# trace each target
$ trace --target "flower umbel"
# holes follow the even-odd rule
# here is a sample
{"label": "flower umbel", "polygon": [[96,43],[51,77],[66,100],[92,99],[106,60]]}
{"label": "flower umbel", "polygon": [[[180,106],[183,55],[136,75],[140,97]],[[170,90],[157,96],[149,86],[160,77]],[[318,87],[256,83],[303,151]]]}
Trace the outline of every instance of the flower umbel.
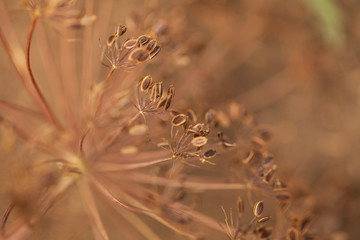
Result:
{"label": "flower umbel", "polygon": [[[276,191],[276,198],[286,206],[290,197],[286,189],[278,187],[275,173],[276,167],[265,147],[266,139],[259,136],[257,126],[245,112],[239,113],[210,110],[205,112],[203,121],[191,110],[177,110],[173,106],[176,101],[174,83],[170,83],[153,70],[150,76],[147,65],[158,59],[161,40],[153,30],[133,37],[124,37],[132,30],[123,25],[117,25],[113,33],[106,37],[101,49],[89,48],[98,36],[91,38],[94,26],[90,24],[96,17],[92,14],[84,14],[74,8],[75,0],[28,0],[27,5],[32,15],[24,52],[16,50],[21,49],[11,28],[4,6],[0,2],[0,20],[7,24],[1,25],[0,37],[6,51],[34,105],[0,100],[0,119],[2,128],[9,132],[3,146],[5,161],[4,166],[9,167],[7,186],[8,191],[7,206],[2,217],[0,233],[6,239],[22,239],[37,234],[45,219],[56,219],[57,209],[65,209],[70,214],[86,214],[94,239],[110,239],[115,229],[108,227],[112,212],[102,210],[110,206],[116,211],[125,227],[116,228],[125,239],[163,239],[162,235],[148,225],[151,219],[186,237],[193,239],[215,233],[224,237],[226,232],[230,239],[255,239],[254,236],[267,237],[271,235],[271,229],[258,224],[268,222],[272,217],[262,215],[264,209],[263,200],[255,204],[249,196],[249,202],[254,206],[254,218],[248,223],[228,224],[226,215],[226,228],[216,218],[197,209],[196,195],[203,192],[233,190],[266,192],[272,194]],[[216,167],[225,168],[234,163],[227,158],[227,153],[238,160],[243,156],[242,141],[232,141],[226,135],[226,124],[232,121],[250,130],[250,153],[240,167],[236,166],[223,175],[212,176],[205,171]],[[34,67],[38,54],[33,52],[32,44],[37,27],[42,28],[42,20],[63,36],[50,43],[45,35],[38,34],[44,50],[53,45],[60,46],[55,57],[47,50],[41,54],[48,64],[44,67],[47,77],[37,72]],[[109,68],[107,74],[99,78],[95,73],[100,71],[101,63]],[[247,180],[240,182],[239,174],[242,170],[246,171]],[[92,57],[98,51],[102,62],[94,62]],[[77,34],[83,37],[78,41],[66,41]],[[238,204],[240,218],[244,205],[242,200]],[[83,53],[80,65],[74,60]],[[241,107],[233,102],[232,109]],[[66,233],[62,233],[60,237],[67,238]],[[126,232],[127,225],[133,230]],[[82,238],[89,239],[86,233]],[[192,174],[195,168],[198,174]],[[104,201],[110,204],[104,207]]]}

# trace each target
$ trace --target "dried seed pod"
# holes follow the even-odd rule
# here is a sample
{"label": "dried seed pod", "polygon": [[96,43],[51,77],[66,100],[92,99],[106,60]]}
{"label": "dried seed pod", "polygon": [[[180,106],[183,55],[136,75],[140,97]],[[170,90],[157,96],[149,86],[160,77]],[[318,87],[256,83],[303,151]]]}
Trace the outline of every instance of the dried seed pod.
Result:
{"label": "dried seed pod", "polygon": [[197,124],[189,128],[188,131],[195,134],[199,134],[204,127],[204,125],[200,123]]}
{"label": "dried seed pod", "polygon": [[290,227],[287,232],[286,237],[287,240],[298,240],[299,234],[297,229],[293,227]]}
{"label": "dried seed pod", "polygon": [[252,145],[256,148],[259,149],[263,148],[265,145],[266,144],[264,140],[259,137],[252,137],[250,141],[251,141]]}
{"label": "dried seed pod", "polygon": [[253,159],[255,153],[253,153],[255,152],[251,150],[247,155],[248,156],[244,159],[242,161],[243,164],[248,164],[251,160],[252,159]]}
{"label": "dried seed pod", "polygon": [[237,144],[233,142],[226,138],[224,138],[222,142],[223,146],[226,147],[235,147],[236,145]]}
{"label": "dried seed pod", "polygon": [[141,91],[144,92],[148,90],[150,87],[151,89],[151,87],[153,83],[152,77],[149,75],[148,75],[144,77],[141,82]]}
{"label": "dried seed pod", "polygon": [[130,49],[135,47],[137,42],[136,43],[136,39],[128,39],[123,45],[124,48],[126,49]]}
{"label": "dried seed pod", "polygon": [[263,201],[260,201],[256,203],[254,207],[253,212],[256,217],[259,217],[262,213],[264,209]]}
{"label": "dried seed pod", "polygon": [[151,53],[152,49],[153,51],[155,47],[157,43],[157,41],[156,40],[151,40],[148,44],[146,48],[147,51]]}
{"label": "dried seed pod", "polygon": [[276,199],[281,202],[286,202],[290,200],[291,198],[291,196],[289,192],[282,191],[276,194]]}
{"label": "dried seed pod", "polygon": [[172,117],[176,117],[174,116],[181,114],[180,112],[173,110],[172,110],[169,112]]}
{"label": "dried seed pod", "polygon": [[201,147],[205,145],[207,143],[208,139],[206,137],[200,136],[198,137],[194,137],[191,142],[192,144],[193,145],[197,147]]}
{"label": "dried seed pod", "polygon": [[265,173],[263,178],[264,182],[269,183],[272,179],[274,175],[276,168],[277,167],[273,167],[271,168]]}
{"label": "dried seed pod", "polygon": [[158,109],[165,106],[167,99],[165,96],[161,98],[158,103],[157,106]]}
{"label": "dried seed pod", "polygon": [[150,41],[151,37],[147,35],[143,35],[137,38],[137,43],[141,45],[139,46],[144,46],[146,44]]}
{"label": "dried seed pod", "polygon": [[173,85],[170,85],[168,89],[168,90],[167,94],[172,96],[173,98],[175,95],[175,89]]}
{"label": "dried seed pod", "polygon": [[150,53],[150,59],[154,58],[160,51],[161,49],[161,47],[157,45]]}
{"label": "dried seed pod", "polygon": [[268,154],[265,156],[264,155],[263,164],[265,165],[269,164],[273,159],[273,156]]}
{"label": "dried seed pod", "polygon": [[238,197],[237,202],[237,204],[238,216],[242,216],[242,215],[244,212],[244,203],[242,198],[240,197]]}
{"label": "dried seed pod", "polygon": [[147,52],[141,49],[137,48],[133,50],[130,54],[128,58],[130,59],[128,60],[135,61],[139,61],[138,59],[143,57],[144,52],[145,53],[147,54]]}
{"label": "dried seed pod", "polygon": [[116,36],[114,35],[110,35],[108,38],[106,43],[108,47],[111,47],[113,44],[116,38]]}
{"label": "dried seed pod", "polygon": [[217,113],[213,110],[208,110],[210,111],[206,112],[205,117],[205,121],[208,125],[209,124],[215,119],[215,114]]}
{"label": "dried seed pod", "polygon": [[186,114],[191,122],[196,122],[197,120],[196,116],[193,110],[189,109]]}
{"label": "dried seed pod", "polygon": [[152,89],[151,95],[150,96],[150,100],[155,102],[156,101],[161,98],[163,93],[163,89],[162,82],[158,82],[157,84],[156,82]]}
{"label": "dried seed pod", "polygon": [[262,225],[257,228],[255,230],[256,235],[261,238],[265,238],[269,237],[272,233],[272,228],[268,227],[266,227],[263,225]]}
{"label": "dried seed pod", "polygon": [[257,220],[257,223],[262,223],[266,222],[271,219],[273,218],[270,216],[266,216],[264,217],[263,217]]}
{"label": "dried seed pod", "polygon": [[304,217],[302,220],[301,218],[300,227],[300,231],[302,232],[306,232],[308,226],[311,221],[311,216],[308,216]]}
{"label": "dried seed pod", "polygon": [[207,150],[204,154],[204,157],[207,159],[214,157],[216,154],[216,150],[212,149]]}
{"label": "dried seed pod", "polygon": [[221,110],[216,112],[216,118],[217,122],[221,125],[220,126],[227,128],[230,126],[231,122],[230,118],[222,111]]}
{"label": "dried seed pod", "polygon": [[127,30],[127,27],[126,26],[118,25],[116,28],[115,33],[117,36],[118,37],[122,36]]}
{"label": "dried seed pod", "polygon": [[148,53],[144,51],[143,50],[142,55],[141,53],[137,59],[138,62],[143,62],[149,59],[149,53]]}
{"label": "dried seed pod", "polygon": [[180,201],[186,198],[187,194],[187,193],[185,189],[180,189],[179,192],[177,192],[173,199],[175,201]]}
{"label": "dried seed pod", "polygon": [[164,110],[166,110],[170,107],[172,100],[173,96],[172,95],[168,95],[166,99],[166,102],[164,106]]}
{"label": "dried seed pod", "polygon": [[186,115],[182,114],[180,114],[175,116],[174,116],[172,120],[172,124],[175,126],[180,126],[186,123],[187,117],[186,119]]}

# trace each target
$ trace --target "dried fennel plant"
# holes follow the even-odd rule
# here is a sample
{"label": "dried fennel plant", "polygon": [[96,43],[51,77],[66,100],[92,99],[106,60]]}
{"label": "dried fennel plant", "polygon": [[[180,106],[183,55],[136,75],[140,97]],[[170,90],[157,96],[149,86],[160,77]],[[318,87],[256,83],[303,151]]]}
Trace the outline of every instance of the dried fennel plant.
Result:
{"label": "dried fennel plant", "polygon": [[[287,223],[286,210],[289,204],[290,196],[285,186],[276,176],[276,166],[265,146],[269,136],[267,131],[257,125],[252,116],[236,103],[229,103],[226,110],[207,110],[203,117],[188,109],[176,109],[171,106],[177,101],[174,85],[160,81],[145,71],[148,63],[155,61],[161,49],[158,38],[162,30],[145,32],[137,36],[127,36],[129,31],[125,25],[118,25],[112,34],[100,41],[101,48],[89,50],[93,41],[92,34],[94,15],[75,10],[73,0],[25,1],[32,17],[25,46],[21,46],[12,28],[4,4],[0,2],[1,36],[2,44],[8,56],[34,105],[0,100],[3,157],[1,167],[6,170],[6,206],[1,222],[1,235],[3,239],[46,238],[54,233],[57,239],[71,238],[71,230],[61,230],[66,218],[73,226],[68,228],[75,232],[77,228],[91,228],[93,239],[163,239],[162,225],[187,238],[194,239],[203,237],[207,239],[259,239],[268,237],[298,239],[308,221],[302,225]],[[210,191],[231,192],[247,196],[247,203],[239,196],[236,225],[231,212],[229,218],[224,207],[230,203],[216,204],[217,209],[207,212],[201,209],[201,203],[196,202],[196,197]],[[37,32],[47,77],[41,81],[31,62],[38,57],[31,46]],[[52,42],[48,42],[43,22],[52,26],[58,37],[58,49],[52,54]],[[253,201],[260,196],[279,201],[271,215],[263,215],[264,200]],[[108,69],[107,76],[97,80],[95,66],[101,64]],[[78,71],[75,57],[83,47],[82,72]],[[93,63],[91,51],[101,51],[101,62]],[[243,215],[246,204],[252,205],[254,218]],[[86,231],[75,238],[92,238]],[[273,228],[263,225],[279,218]],[[221,207],[225,216],[225,222],[213,212],[221,213]],[[161,223],[153,228],[152,220]],[[233,131],[226,130],[233,125]],[[116,218],[110,218],[115,211]],[[227,131],[232,137],[225,136]]]}

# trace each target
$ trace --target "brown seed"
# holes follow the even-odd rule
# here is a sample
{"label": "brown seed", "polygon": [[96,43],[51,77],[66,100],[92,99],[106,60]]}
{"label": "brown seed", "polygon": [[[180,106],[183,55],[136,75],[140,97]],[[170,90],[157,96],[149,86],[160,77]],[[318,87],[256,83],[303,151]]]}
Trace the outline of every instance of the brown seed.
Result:
{"label": "brown seed", "polygon": [[193,110],[189,109],[186,114],[191,122],[196,122],[197,120],[196,116]]}
{"label": "brown seed", "polygon": [[206,112],[205,117],[205,121],[208,125],[209,124],[215,119],[215,114],[217,113],[213,110],[208,110],[210,111]]}
{"label": "brown seed", "polygon": [[141,45],[139,46],[144,46],[145,44],[149,42],[151,37],[147,35],[143,35],[139,37],[138,36],[137,43]]}
{"label": "brown seed", "polygon": [[170,107],[173,95],[172,97],[172,95],[168,95],[166,99],[166,104],[165,102],[164,109],[166,110]]}
{"label": "brown seed", "polygon": [[129,49],[134,48],[136,45],[136,39],[128,39],[123,45],[124,48]]}
{"label": "brown seed", "polygon": [[191,140],[192,145],[197,146],[195,147],[200,147],[205,145],[207,143],[208,139],[206,137],[201,136],[193,138],[192,142]]}
{"label": "brown seed", "polygon": [[258,237],[262,238],[266,238],[270,236],[272,233],[272,228],[263,226],[262,224],[260,227],[259,225],[258,229],[257,227],[255,231]]}
{"label": "brown seed", "polygon": [[199,134],[200,132],[204,127],[204,125],[200,123],[197,124],[188,129],[188,131],[196,134]]}
{"label": "brown seed", "polygon": [[168,89],[168,95],[171,95],[173,98],[175,95],[175,89],[173,85],[170,85]]}
{"label": "brown seed", "polygon": [[112,35],[108,37],[107,42],[107,46],[110,47],[112,46],[116,37],[114,36],[116,35]]}
{"label": "brown seed", "polygon": [[161,107],[165,106],[165,104],[167,100],[167,98],[166,97],[162,97],[159,101],[157,105],[157,108],[161,108]]}
{"label": "brown seed", "polygon": [[173,116],[172,123],[174,126],[180,126],[184,124],[185,124],[186,120],[186,115],[182,114],[178,114],[180,115],[176,115],[174,118]]}
{"label": "brown seed", "polygon": [[264,209],[263,201],[260,201],[255,204],[253,212],[256,217],[259,217],[262,213]]}
{"label": "brown seed", "polygon": [[265,145],[265,141],[262,139],[258,137],[252,137],[251,140],[250,140],[253,146],[258,149],[263,148]]}
{"label": "brown seed", "polygon": [[150,88],[153,83],[152,78],[150,75],[148,75],[144,77],[141,82],[141,90],[142,92],[146,91]]}
{"label": "brown seed", "polygon": [[148,44],[146,48],[147,51],[151,53],[151,52],[155,47],[157,43],[156,40],[151,40]]}
{"label": "brown seed", "polygon": [[264,156],[263,163],[264,165],[265,163],[265,165],[269,163],[273,160],[273,156],[271,155],[266,154],[268,155]]}
{"label": "brown seed", "polygon": [[138,61],[139,58],[142,57],[143,53],[145,53],[145,51],[141,49],[137,49],[139,48],[135,49],[131,52],[129,56],[129,60],[136,61]]}
{"label": "brown seed", "polygon": [[238,197],[237,202],[237,204],[238,216],[242,216],[242,215],[244,212],[244,203],[242,198],[240,197]]}
{"label": "brown seed", "polygon": [[157,45],[151,52],[150,55],[150,59],[154,58],[160,51],[161,49],[161,47]]}
{"label": "brown seed", "polygon": [[303,218],[300,223],[300,231],[302,232],[306,232],[306,229],[310,222],[311,222],[311,217],[309,216],[307,216]]}
{"label": "brown seed", "polygon": [[270,216],[266,216],[264,217],[263,217],[257,220],[257,223],[262,223],[266,222],[271,219],[273,218]]}
{"label": "brown seed", "polygon": [[248,164],[253,158],[255,153],[253,153],[255,152],[251,150],[247,155],[247,157],[243,160],[242,161],[243,164]]}
{"label": "brown seed", "polygon": [[126,26],[118,25],[115,32],[117,33],[115,34],[119,37],[123,35],[127,30],[127,27]]}
{"label": "brown seed", "polygon": [[204,157],[207,159],[214,157],[216,154],[216,150],[212,149],[207,150],[204,154]]}
{"label": "brown seed", "polygon": [[282,202],[286,202],[290,200],[291,198],[291,197],[290,193],[286,192],[282,192],[284,191],[277,193],[276,195],[276,199]]}
{"label": "brown seed", "polygon": [[223,143],[222,141],[224,147],[235,147],[236,145],[237,144],[233,142],[228,139],[223,139]]}
{"label": "brown seed", "polygon": [[149,56],[149,54],[147,52],[143,51],[139,56],[137,59],[138,62],[143,62],[147,60],[148,60]]}
{"label": "brown seed", "polygon": [[298,240],[298,230],[293,227],[290,227],[287,232],[286,237],[287,240]]}
{"label": "brown seed", "polygon": [[267,183],[269,183],[271,181],[273,177],[275,172],[275,168],[274,167],[270,169],[265,173],[263,180]]}

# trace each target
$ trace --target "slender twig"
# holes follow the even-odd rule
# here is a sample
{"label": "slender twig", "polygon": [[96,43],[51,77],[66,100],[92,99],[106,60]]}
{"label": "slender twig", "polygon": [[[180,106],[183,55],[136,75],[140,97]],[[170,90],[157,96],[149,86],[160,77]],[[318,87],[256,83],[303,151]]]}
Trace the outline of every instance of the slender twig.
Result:
{"label": "slender twig", "polygon": [[[104,93],[104,88],[100,93],[96,104],[95,115],[96,115],[99,110],[101,106]],[[115,69],[116,68],[111,68],[111,69],[108,74],[105,80],[104,81],[105,86],[104,84],[105,88],[108,82]]]}
{"label": "slender twig", "polygon": [[26,64],[27,68],[30,78],[31,83],[34,88],[36,93],[40,99],[40,102],[42,107],[45,112],[45,113],[49,119],[54,125],[56,127],[61,130],[61,127],[55,118],[48,105],[46,101],[35,80],[30,64],[30,53],[31,41],[34,29],[38,18],[38,14],[35,14],[32,19],[29,31],[26,45],[26,49],[25,53],[26,57]]}
{"label": "slender twig", "polygon": [[10,203],[6,210],[5,211],[2,217],[1,222],[1,231],[3,231],[5,227],[7,220],[11,212],[15,205],[14,203]]}
{"label": "slender twig", "polygon": [[1,108],[14,110],[20,112],[25,113],[34,117],[43,117],[43,115],[38,112],[35,111],[26,107],[11,103],[1,100],[0,101],[0,110]]}

